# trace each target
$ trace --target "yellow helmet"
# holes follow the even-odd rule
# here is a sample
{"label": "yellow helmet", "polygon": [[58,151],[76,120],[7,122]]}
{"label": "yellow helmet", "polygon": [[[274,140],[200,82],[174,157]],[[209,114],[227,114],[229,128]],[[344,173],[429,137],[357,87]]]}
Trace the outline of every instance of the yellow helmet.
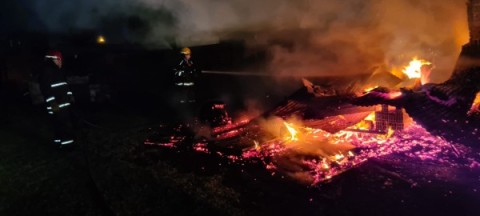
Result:
{"label": "yellow helmet", "polygon": [[191,54],[191,50],[187,47],[186,47],[182,49],[180,53],[184,54],[185,55],[190,55]]}

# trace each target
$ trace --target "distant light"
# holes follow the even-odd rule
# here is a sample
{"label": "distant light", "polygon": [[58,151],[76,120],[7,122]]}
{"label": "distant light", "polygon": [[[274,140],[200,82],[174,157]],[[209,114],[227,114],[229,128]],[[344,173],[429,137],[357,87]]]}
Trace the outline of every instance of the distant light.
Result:
{"label": "distant light", "polygon": [[100,44],[105,44],[106,42],[106,40],[104,36],[101,35],[97,37],[97,43]]}

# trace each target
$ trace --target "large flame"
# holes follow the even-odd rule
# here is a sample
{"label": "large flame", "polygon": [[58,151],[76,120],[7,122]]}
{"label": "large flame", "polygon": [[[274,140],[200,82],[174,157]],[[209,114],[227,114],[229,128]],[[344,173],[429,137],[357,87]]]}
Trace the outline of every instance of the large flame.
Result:
{"label": "large flame", "polygon": [[410,64],[403,69],[403,73],[409,77],[410,79],[417,78],[421,78],[422,76],[422,67],[426,65],[431,65],[431,63],[427,61],[419,59],[416,58],[416,57],[409,63]]}

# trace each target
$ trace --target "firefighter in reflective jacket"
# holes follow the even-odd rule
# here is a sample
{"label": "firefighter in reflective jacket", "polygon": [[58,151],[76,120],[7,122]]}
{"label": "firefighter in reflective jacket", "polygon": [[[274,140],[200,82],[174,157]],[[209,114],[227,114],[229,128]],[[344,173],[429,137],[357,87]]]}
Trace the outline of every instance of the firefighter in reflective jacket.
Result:
{"label": "firefighter in reflective jacket", "polygon": [[45,99],[47,111],[51,118],[55,132],[54,143],[61,148],[74,146],[73,123],[71,117],[70,108],[73,102],[73,96],[62,70],[62,54],[58,51],[50,51],[45,57],[45,67],[39,78],[40,88]]}
{"label": "firefighter in reflective jacket", "polygon": [[199,73],[198,69],[191,59],[191,50],[187,47],[182,49],[180,53],[183,54],[183,58],[180,62],[175,69],[174,77],[176,89],[177,89],[178,97],[180,103],[192,103],[196,102],[195,97],[195,93],[194,89]]}

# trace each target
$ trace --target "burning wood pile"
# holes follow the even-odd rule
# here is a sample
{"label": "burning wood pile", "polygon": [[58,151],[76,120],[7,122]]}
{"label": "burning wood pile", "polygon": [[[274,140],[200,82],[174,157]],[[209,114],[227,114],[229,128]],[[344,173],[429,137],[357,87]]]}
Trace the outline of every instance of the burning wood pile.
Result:
{"label": "burning wood pile", "polygon": [[[452,108],[462,109],[462,101],[457,101],[452,91],[461,94],[472,90],[461,90],[470,86],[460,86],[452,81],[437,85],[427,83],[431,67],[431,62],[415,59],[403,71],[408,78],[398,84],[401,88],[397,90],[381,87],[375,87],[363,90],[359,93],[344,94],[340,95],[334,90],[324,90],[304,80],[305,87],[278,106],[259,117],[233,121],[229,118],[220,124],[207,124],[203,121],[180,125],[171,130],[164,127],[152,130],[152,135],[145,141],[146,145],[160,146],[171,149],[190,151],[227,158],[233,164],[261,163],[272,175],[282,175],[314,185],[329,180],[350,169],[361,165],[372,158],[387,158],[397,155],[415,160],[446,164],[450,166],[473,166],[479,164],[475,158],[469,156],[472,150],[455,142],[472,146],[478,142],[478,118],[472,114],[451,112]],[[434,125],[438,128],[450,123],[450,127],[460,127],[462,131],[452,129],[453,134],[438,133]],[[447,98],[440,96],[438,92],[443,89],[455,89],[447,93]],[[455,162],[458,157],[468,158],[462,165]],[[224,109],[224,105],[214,104],[211,110]],[[478,109],[478,95],[471,110]],[[229,115],[222,114],[223,118]]]}

